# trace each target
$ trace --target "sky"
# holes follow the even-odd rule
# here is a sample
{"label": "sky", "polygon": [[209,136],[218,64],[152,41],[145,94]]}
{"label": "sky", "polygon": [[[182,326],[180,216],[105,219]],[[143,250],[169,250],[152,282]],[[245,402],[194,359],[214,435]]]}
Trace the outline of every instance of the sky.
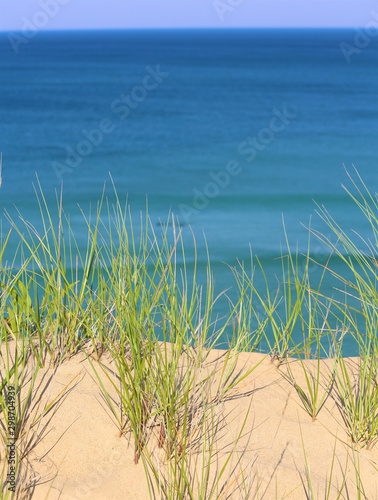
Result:
{"label": "sky", "polygon": [[0,0],[0,30],[11,31],[30,29],[30,23],[40,30],[73,29],[112,29],[135,28],[193,28],[198,27],[227,28],[250,27],[363,27],[373,20],[378,21],[378,0]]}

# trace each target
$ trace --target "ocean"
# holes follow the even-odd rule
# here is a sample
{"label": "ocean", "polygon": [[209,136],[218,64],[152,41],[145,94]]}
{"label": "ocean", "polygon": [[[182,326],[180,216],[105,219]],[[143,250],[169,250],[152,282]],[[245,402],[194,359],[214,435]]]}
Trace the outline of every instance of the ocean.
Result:
{"label": "ocean", "polygon": [[[325,206],[341,227],[359,231],[364,238],[372,237],[367,222],[343,188],[342,183],[353,190],[346,171],[353,172],[354,165],[371,192],[378,192],[378,86],[378,38],[368,39],[363,48],[355,46],[355,32],[351,30],[278,30],[157,30],[42,32],[15,47],[7,33],[0,33],[0,147],[3,157],[0,215],[3,234],[9,226],[4,211],[16,217],[16,209],[34,225],[40,224],[34,187],[37,175],[46,198],[52,205],[63,181],[64,205],[78,231],[79,243],[83,220],[78,204],[86,214],[91,204],[94,208],[103,191],[112,199],[112,178],[120,199],[128,199],[132,215],[137,220],[148,202],[148,212],[157,233],[172,212],[182,225],[189,263],[194,257],[192,230],[197,244],[200,279],[205,282],[208,249],[218,293],[228,288],[232,298],[234,284],[230,267],[240,261],[249,262],[251,251],[258,256],[271,280],[282,279],[280,255],[285,251],[285,230],[292,249],[306,253],[309,227],[331,234],[316,212],[316,203]],[[311,237],[311,256],[325,264],[330,251],[320,240]],[[315,281],[322,271],[314,265],[312,271]],[[226,302],[219,302],[217,313],[221,314]],[[335,283],[326,283],[331,294]],[[255,279],[264,287],[262,276]],[[14,243],[8,249],[10,259]]]}

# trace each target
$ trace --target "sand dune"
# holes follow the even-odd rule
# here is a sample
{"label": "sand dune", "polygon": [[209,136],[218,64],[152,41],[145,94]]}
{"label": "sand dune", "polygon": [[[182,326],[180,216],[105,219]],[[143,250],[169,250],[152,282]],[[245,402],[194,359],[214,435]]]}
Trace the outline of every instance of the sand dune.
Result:
{"label": "sand dune", "polygon": [[[212,430],[215,434],[208,487],[203,498],[261,499],[286,498],[302,500],[311,497],[304,448],[311,477],[314,498],[325,499],[330,481],[330,469],[334,458],[329,499],[336,498],[342,488],[341,498],[357,498],[358,473],[366,496],[370,500],[378,498],[378,449],[353,451],[333,387],[315,422],[308,416],[294,386],[282,375],[288,372],[288,363],[299,385],[304,384],[304,374],[298,360],[290,360],[277,367],[268,356],[257,353],[240,353],[234,373],[240,373],[258,364],[254,371],[214,406]],[[120,437],[115,419],[106,401],[90,364],[82,352],[54,369],[46,367],[39,371],[29,413],[37,416],[44,404],[60,395],[55,405],[27,434],[32,444],[22,464],[21,473],[18,479],[19,498],[75,500],[80,499],[131,499],[144,500],[149,498],[148,484],[142,460],[135,466],[133,446],[128,435]],[[163,452],[157,448],[157,428],[150,424],[148,448],[160,465],[162,477],[165,473],[166,459]],[[191,452],[192,480],[196,483],[195,469],[199,473],[202,469],[203,436],[199,437]],[[222,366],[225,352],[213,350],[210,354],[204,372]],[[333,362],[322,361],[323,382],[320,392],[324,390]],[[211,490],[214,481],[231,452],[231,458],[212,497]],[[210,393],[216,393],[217,379],[215,375],[209,388]],[[105,354],[101,360],[111,368],[110,358]],[[351,370],[356,368],[356,359],[349,359]],[[161,498],[155,484],[154,498]],[[311,361],[306,361],[308,369],[311,374]],[[347,483],[342,489],[344,475]]]}

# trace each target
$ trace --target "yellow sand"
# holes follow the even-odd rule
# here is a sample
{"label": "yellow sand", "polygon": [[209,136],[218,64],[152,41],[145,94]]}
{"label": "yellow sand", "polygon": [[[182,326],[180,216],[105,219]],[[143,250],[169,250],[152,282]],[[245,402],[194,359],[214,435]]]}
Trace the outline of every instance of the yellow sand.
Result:
{"label": "yellow sand", "polygon": [[[315,423],[305,411],[296,391],[280,372],[287,373],[285,364],[278,369],[264,354],[242,354],[239,359],[236,373],[261,363],[216,409],[217,431],[215,438],[216,448],[212,463],[212,479],[217,474],[234,444],[249,408],[246,425],[227,469],[227,474],[220,483],[219,493],[212,498],[233,499],[307,499],[308,487],[301,432],[309,465],[315,498],[324,499],[327,491],[334,447],[336,442],[335,461],[330,498],[335,499],[346,472],[347,486],[340,498],[357,499],[355,464],[359,458],[360,473],[366,495],[369,500],[378,499],[378,447],[353,453],[340,410],[335,402],[336,392],[332,390]],[[69,500],[84,499],[129,499],[148,500],[149,496],[145,472],[142,460],[135,466],[133,442],[129,443],[127,437],[119,437],[116,422],[103,396],[90,364],[82,353],[60,364],[55,373],[50,367],[40,370],[37,380],[37,390],[33,396],[31,413],[38,414],[44,403],[51,401],[71,382],[55,407],[27,435],[36,441],[23,463],[23,486],[29,485],[24,498]],[[304,388],[304,374],[298,361],[292,361],[290,366],[298,381]],[[212,369],[224,361],[224,351],[214,351],[209,354]],[[155,431],[152,427],[150,445],[152,450],[156,449]],[[322,361],[322,373],[326,376],[332,364]],[[201,456],[196,457],[194,447],[193,464],[201,468]],[[356,360],[350,359],[351,368],[356,368]],[[106,354],[103,361],[112,366]],[[247,492],[242,488],[242,475]],[[217,390],[214,381],[213,394]]]}

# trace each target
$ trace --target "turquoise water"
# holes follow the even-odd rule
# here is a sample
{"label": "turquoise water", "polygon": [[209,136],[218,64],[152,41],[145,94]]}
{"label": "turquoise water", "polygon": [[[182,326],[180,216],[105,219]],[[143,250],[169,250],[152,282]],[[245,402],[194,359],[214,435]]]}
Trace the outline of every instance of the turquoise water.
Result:
{"label": "turquoise water", "polygon": [[[308,237],[303,225],[308,227],[310,215],[312,227],[327,231],[316,214],[314,200],[324,205],[343,227],[356,229],[367,237],[367,224],[342,188],[342,183],[350,186],[343,164],[350,170],[354,164],[372,191],[378,191],[377,159],[378,103],[378,43],[375,39],[348,63],[339,47],[342,42],[353,43],[354,32],[350,30],[163,30],[159,31],[123,31],[39,33],[15,54],[5,32],[0,34],[0,148],[3,154],[2,187],[0,191],[0,210],[15,214],[14,204],[28,220],[38,225],[38,211],[33,189],[37,173],[47,199],[52,202],[63,180],[65,206],[78,230],[79,240],[82,221],[77,203],[86,211],[100,197],[105,181],[107,195],[112,196],[110,172],[121,198],[128,198],[135,219],[145,209],[147,196],[150,217],[158,232],[160,219],[165,221],[170,210],[180,219],[188,246],[187,257],[193,259],[190,226],[195,234],[202,278],[207,260],[205,234],[218,291],[232,286],[232,274],[227,266],[249,258],[250,248],[260,257],[272,279],[280,272],[279,255],[284,244],[283,219],[291,245],[305,251]],[[314,239],[312,254],[324,264],[328,254],[328,248]],[[1,214],[3,232],[7,227],[6,218]]]}

